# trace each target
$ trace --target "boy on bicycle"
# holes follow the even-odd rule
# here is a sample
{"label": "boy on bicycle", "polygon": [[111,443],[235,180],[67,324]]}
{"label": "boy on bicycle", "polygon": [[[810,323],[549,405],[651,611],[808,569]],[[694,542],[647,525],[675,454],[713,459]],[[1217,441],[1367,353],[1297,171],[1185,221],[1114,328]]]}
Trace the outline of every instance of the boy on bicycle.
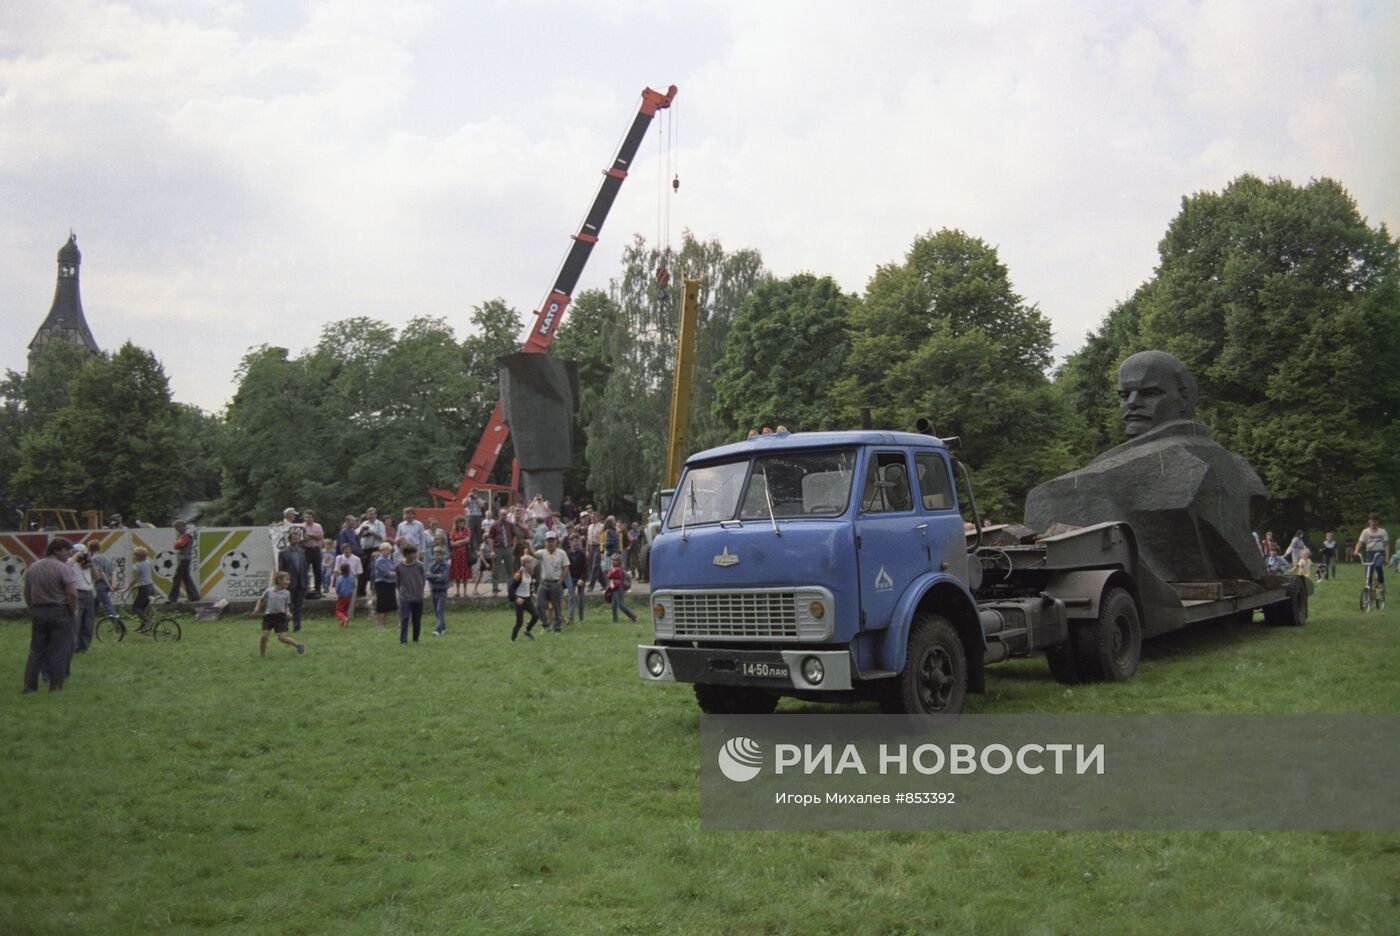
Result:
{"label": "boy on bicycle", "polygon": [[1376,586],[1384,587],[1384,566],[1390,557],[1390,543],[1387,531],[1379,525],[1379,516],[1373,512],[1368,519],[1368,525],[1358,536],[1353,555],[1358,558],[1364,557],[1363,561],[1374,573]]}

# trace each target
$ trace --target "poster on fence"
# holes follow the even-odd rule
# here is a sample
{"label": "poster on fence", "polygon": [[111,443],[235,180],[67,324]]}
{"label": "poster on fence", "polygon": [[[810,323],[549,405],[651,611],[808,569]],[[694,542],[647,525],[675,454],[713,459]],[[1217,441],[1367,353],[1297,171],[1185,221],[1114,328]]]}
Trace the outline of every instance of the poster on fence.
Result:
{"label": "poster on fence", "polygon": [[[23,609],[22,584],[27,566],[44,556],[50,539],[61,537],[96,550],[109,557],[113,563],[118,591],[126,587],[135,549],[143,548],[152,561],[152,578],[158,593],[168,594],[177,565],[174,543],[177,533],[167,528],[0,533],[0,610]],[[201,528],[196,539],[192,570],[202,601],[252,602],[267,587],[274,560],[272,544],[265,527]]]}

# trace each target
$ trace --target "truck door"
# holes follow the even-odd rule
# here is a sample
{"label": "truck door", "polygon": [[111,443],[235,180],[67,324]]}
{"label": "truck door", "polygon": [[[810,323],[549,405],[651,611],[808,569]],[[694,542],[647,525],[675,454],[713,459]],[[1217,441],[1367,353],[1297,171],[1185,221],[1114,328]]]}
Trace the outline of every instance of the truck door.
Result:
{"label": "truck door", "polygon": [[860,587],[861,627],[864,631],[889,627],[895,605],[907,584],[928,567],[928,555],[925,549],[925,518],[915,508],[907,456],[904,451],[875,451],[868,452],[861,499],[855,526]]}
{"label": "truck door", "polygon": [[958,510],[948,461],[941,453],[932,451],[915,451],[914,458],[918,494],[923,511],[924,535],[928,559],[927,569],[941,570],[946,562],[946,571],[961,581],[967,582],[967,551],[963,520]]}

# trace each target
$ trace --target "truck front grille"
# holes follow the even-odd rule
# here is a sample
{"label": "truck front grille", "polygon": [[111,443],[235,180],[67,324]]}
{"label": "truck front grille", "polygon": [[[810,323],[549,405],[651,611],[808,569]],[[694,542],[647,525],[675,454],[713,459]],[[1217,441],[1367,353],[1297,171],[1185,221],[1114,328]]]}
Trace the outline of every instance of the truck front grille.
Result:
{"label": "truck front grille", "polygon": [[799,636],[796,596],[793,591],[744,591],[740,592],[674,592],[672,609],[674,636],[680,639],[731,638],[796,640]]}

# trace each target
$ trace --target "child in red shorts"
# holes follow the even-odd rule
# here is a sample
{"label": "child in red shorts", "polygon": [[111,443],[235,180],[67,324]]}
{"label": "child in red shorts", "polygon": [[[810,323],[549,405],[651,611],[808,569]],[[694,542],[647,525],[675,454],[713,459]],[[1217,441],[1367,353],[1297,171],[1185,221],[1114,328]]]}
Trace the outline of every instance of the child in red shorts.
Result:
{"label": "child in red shorts", "polygon": [[346,629],[350,614],[357,582],[355,577],[351,573],[349,562],[340,561],[336,571],[334,588],[337,596],[335,609],[335,613],[341,629]]}

